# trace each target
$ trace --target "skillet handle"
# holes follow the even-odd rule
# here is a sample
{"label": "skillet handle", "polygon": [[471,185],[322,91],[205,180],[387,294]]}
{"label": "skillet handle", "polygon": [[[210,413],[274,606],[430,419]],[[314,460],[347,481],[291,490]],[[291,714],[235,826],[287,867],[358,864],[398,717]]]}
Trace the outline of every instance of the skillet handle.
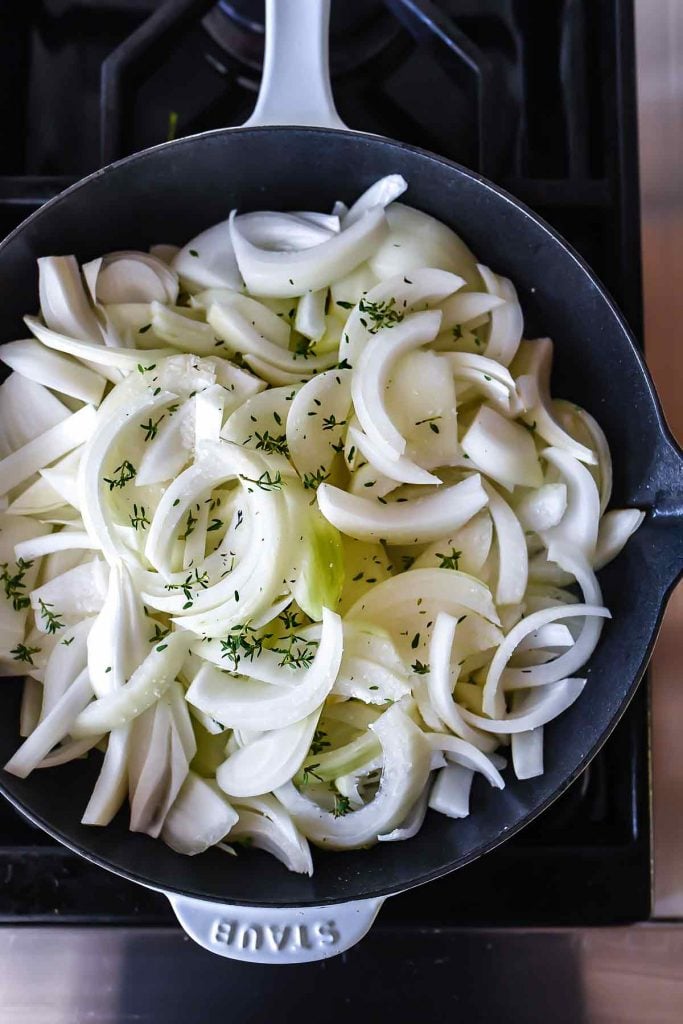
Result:
{"label": "skillet handle", "polygon": [[270,125],[302,125],[341,129],[347,128],[339,117],[335,107],[330,84],[328,43],[330,8],[330,0],[266,0],[266,39],[264,69],[256,107],[244,127],[254,127]]}
{"label": "skillet handle", "polygon": [[187,935],[210,952],[232,959],[254,963],[285,964],[314,962],[329,958],[345,951],[361,940],[368,931],[384,901],[384,897],[322,907],[280,908],[232,906],[195,899],[171,893],[166,893],[179,922]]}

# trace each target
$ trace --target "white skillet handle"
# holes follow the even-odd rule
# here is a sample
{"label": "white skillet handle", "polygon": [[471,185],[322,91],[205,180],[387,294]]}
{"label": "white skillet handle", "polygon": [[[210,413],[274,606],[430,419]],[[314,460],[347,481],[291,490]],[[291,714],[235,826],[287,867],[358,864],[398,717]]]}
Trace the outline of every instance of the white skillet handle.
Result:
{"label": "white skillet handle", "polygon": [[342,129],[346,127],[339,117],[335,108],[330,82],[328,37],[329,33],[330,0],[266,0],[266,33],[264,69],[258,99],[253,113],[245,123],[245,127],[276,125],[303,125]]}
{"label": "white skillet handle", "polygon": [[189,937],[209,951],[232,959],[257,963],[280,964],[306,963],[326,959],[347,950],[361,940],[371,926],[384,900],[379,898],[321,907],[291,908],[259,908],[224,905],[167,893],[168,898],[182,927]]}

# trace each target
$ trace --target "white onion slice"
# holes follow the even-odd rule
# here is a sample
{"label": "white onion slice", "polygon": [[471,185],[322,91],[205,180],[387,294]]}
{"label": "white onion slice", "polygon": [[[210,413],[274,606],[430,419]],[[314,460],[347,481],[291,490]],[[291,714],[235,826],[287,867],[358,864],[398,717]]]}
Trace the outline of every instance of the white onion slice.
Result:
{"label": "white onion slice", "polygon": [[463,286],[464,282],[461,277],[442,270],[427,267],[413,271],[409,277],[403,274],[393,276],[370,289],[348,316],[339,349],[339,359],[354,366],[363,349],[371,338],[372,321],[369,322],[367,309],[374,306],[391,309],[400,314],[408,315],[416,307],[424,308],[437,305],[445,298]]}
{"label": "white onion slice", "polygon": [[567,486],[562,483],[549,483],[526,493],[514,506],[514,511],[525,530],[537,532],[549,530],[560,522],[567,508]]}
{"label": "white onion slice", "polygon": [[[610,613],[606,608],[597,605],[581,604],[574,604],[543,609],[529,615],[516,625],[507,635],[495,653],[488,671],[483,694],[483,708],[485,714],[494,715],[500,702],[496,700],[499,686],[508,662],[521,640],[546,624],[573,617],[611,618]],[[570,650],[570,656],[566,654],[555,660],[531,669],[511,669],[505,674],[504,685],[506,689],[516,689],[544,685],[554,682],[562,677],[562,666],[577,660],[574,654],[575,645]],[[540,673],[543,682],[537,681]],[[583,664],[585,658],[577,664]]]}
{"label": "white onion slice", "polygon": [[590,560],[594,557],[597,540],[600,517],[600,503],[599,494],[593,477],[588,469],[570,454],[557,448],[548,448],[543,450],[542,457],[560,472],[567,486],[567,508],[558,525],[543,532],[543,539],[547,546],[556,541],[574,547]]}
{"label": "white onion slice", "polygon": [[[412,570],[431,567],[449,567],[449,564],[463,572],[475,576],[479,575],[490,553],[493,536],[493,525],[489,512],[484,509],[458,530],[429,545],[413,563]],[[445,559],[450,560],[444,564]]]}
{"label": "white onion slice", "polygon": [[95,422],[95,410],[91,405],[87,405],[10,454],[0,461],[0,494],[5,494],[26,480],[36,472],[80,445],[89,437],[93,430]]}
{"label": "white onion slice", "polygon": [[336,361],[334,352],[319,356],[311,355],[305,352],[290,351],[263,334],[256,325],[235,306],[215,303],[208,308],[207,321],[218,337],[226,342],[226,351],[251,355],[263,360],[278,369],[302,375],[316,370],[328,368]]}
{"label": "white onion slice", "polygon": [[100,611],[106,596],[109,568],[101,558],[78,565],[45,583],[31,592],[30,597],[38,628],[47,633],[47,623],[41,615],[41,603],[52,608],[56,617],[70,619],[83,617]]}
{"label": "white onion slice", "polygon": [[89,304],[80,274],[78,264],[74,256],[38,257],[40,307],[43,318],[48,328],[76,339],[102,344],[102,333],[94,312]]}
{"label": "white onion slice", "polygon": [[286,689],[255,681],[245,682],[225,675],[208,665],[202,667],[190,686],[187,695],[188,701],[226,726],[257,730],[283,728],[305,718],[320,706],[330,692],[340,666],[343,646],[342,624],[338,614],[324,608],[321,640],[310,668],[300,674],[300,681]]}
{"label": "white onion slice", "polygon": [[438,485],[442,482],[440,478],[422,468],[410,459],[403,455],[396,459],[387,458],[384,450],[376,445],[374,441],[354,426],[350,426],[348,432],[348,441],[355,445],[357,449],[374,469],[387,478],[400,483],[424,484]]}
{"label": "white onion slice", "polygon": [[524,324],[522,313],[514,286],[508,279],[498,276],[485,266],[478,264],[477,268],[488,293],[499,297],[505,300],[504,305],[494,308],[490,314],[490,325],[486,356],[508,367],[512,361],[521,341]]}
{"label": "white onion slice", "polygon": [[26,778],[44,759],[56,744],[62,741],[71,730],[77,717],[92,697],[92,689],[87,670],[83,670],[46,716],[5,765],[4,770],[20,778]]}
{"label": "white onion slice", "polygon": [[338,817],[323,809],[303,795],[290,783],[278,790],[276,795],[289,811],[300,830],[316,843],[330,849],[348,849],[376,842],[379,835],[387,834],[399,825],[424,789],[430,772],[431,754],[429,743],[418,728],[397,704],[387,710],[371,727],[381,744],[383,752],[383,769],[378,792],[372,801],[360,809]]}
{"label": "white onion slice", "polygon": [[237,812],[226,799],[215,784],[190,770],[164,820],[160,834],[165,843],[178,853],[193,855],[201,853],[217,843],[228,834],[239,818]]}
{"label": "white onion slice", "polygon": [[[260,797],[243,800],[238,803],[239,819],[227,837],[232,841],[248,840],[254,847],[264,850],[283,863],[290,871],[308,875],[313,875],[313,865],[309,847],[306,840],[293,825],[287,811],[272,797],[272,804],[263,805],[268,798]],[[256,804],[260,809],[255,814],[250,808]],[[277,810],[271,809],[276,804]]]}
{"label": "white onion slice", "polygon": [[645,513],[635,509],[621,509],[608,511],[601,519],[593,564],[595,570],[601,569],[615,558],[621,551],[630,537],[634,534],[645,518]]}
{"label": "white onion slice", "polygon": [[300,768],[310,747],[320,714],[319,708],[309,716],[288,726],[263,733],[260,737],[230,755],[216,771],[216,780],[221,789],[229,796],[237,798],[268,794],[291,779]]}
{"label": "white onion slice", "polygon": [[218,287],[241,288],[243,284],[232,245],[229,220],[224,220],[202,232],[181,248],[172,261],[172,268],[179,274],[185,285],[195,289]]}
{"label": "white onion slice", "polygon": [[[96,262],[92,274],[88,275],[98,303],[106,304],[117,303],[144,303],[156,300],[174,304],[178,295],[178,283],[177,274],[164,262],[152,254],[133,250],[126,250],[109,253]],[[86,265],[83,269],[86,274],[90,265]]]}
{"label": "white onion slice", "polygon": [[461,440],[461,447],[473,465],[491,478],[509,489],[513,486],[539,487],[543,482],[542,471],[531,435],[523,426],[501,415],[489,406],[482,405]]}
{"label": "white onion slice", "polygon": [[3,344],[0,354],[2,361],[12,369],[33,381],[85,402],[96,405],[100,402],[104,391],[105,379],[82,364],[48,349],[32,338]]}
{"label": "white onion slice", "polygon": [[351,374],[349,370],[330,369],[318,375],[304,385],[291,400],[286,421],[286,437],[290,458],[302,478],[319,472],[328,473],[338,453],[332,446],[342,444],[351,405],[350,382]]}
{"label": "white onion slice", "polygon": [[326,323],[325,310],[328,294],[328,289],[324,288],[316,291],[308,291],[299,299],[294,326],[297,331],[311,340],[317,342],[322,338],[326,330]]}
{"label": "white onion slice", "polygon": [[463,739],[436,732],[425,734],[433,750],[443,752],[447,759],[470,769],[482,773],[493,788],[504,789],[504,782],[498,770],[485,752]]}
{"label": "white onion slice", "polygon": [[394,544],[418,544],[435,540],[462,526],[487,504],[488,500],[479,475],[475,474],[455,485],[442,488],[437,492],[425,497],[403,503],[383,504],[350,494],[328,484],[322,483],[317,491],[318,505],[324,517],[341,532],[359,540],[369,541],[383,539]]}
{"label": "white onion slice", "polygon": [[401,323],[380,329],[367,343],[360,354],[353,371],[351,388],[355,412],[364,431],[386,458],[394,461],[406,451],[406,440],[398,431],[388,415],[384,401],[384,395],[393,364],[403,355],[432,341],[437,336],[442,316],[438,311],[426,311],[409,315]]}
{"label": "white onion slice", "polygon": [[429,807],[433,810],[452,818],[460,819],[468,816],[470,812],[469,807],[470,792],[474,776],[474,771],[459,764],[450,764],[441,769],[438,773],[429,797]]}
{"label": "white onion slice", "polygon": [[[537,777],[543,774],[544,769],[543,754],[543,742],[544,736],[543,725],[525,732],[513,733],[511,741],[512,762],[516,777],[521,780]],[[513,707],[518,706],[517,698],[513,702]]]}
{"label": "white onion slice", "polygon": [[231,239],[239,267],[248,289],[252,294],[286,297],[303,295],[307,290],[316,290],[328,286],[336,278],[344,276],[365,260],[375,249],[387,232],[388,228],[383,209],[376,208],[366,213],[354,224],[325,241],[309,249],[294,251],[271,251],[257,248],[245,236],[234,211],[230,218]]}
{"label": "white onion slice", "polygon": [[[377,837],[379,842],[390,842],[403,841],[416,835],[423,825],[427,810],[430,793],[429,782],[403,821],[389,833]],[[339,788],[339,780],[337,780],[337,788]]]}
{"label": "white onion slice", "polygon": [[166,688],[172,683],[180,669],[187,649],[187,638],[181,633],[172,633],[155,646],[132,675],[126,685],[97,699],[81,712],[70,731],[74,738],[103,734],[129,722],[155,704]]}
{"label": "white onion slice", "polygon": [[456,633],[458,619],[444,612],[439,612],[434,625],[429,650],[429,671],[427,675],[428,694],[433,708],[441,721],[453,732],[469,742],[480,750],[492,752],[497,744],[469,727],[461,716],[460,711],[452,696],[451,661],[451,652]]}
{"label": "white onion slice", "polygon": [[99,545],[89,537],[86,532],[75,530],[65,530],[58,533],[53,533],[49,535],[20,542],[15,547],[15,557],[27,560],[32,560],[57,551],[74,550],[90,550],[99,549]]}
{"label": "white onion slice", "polygon": [[496,592],[496,602],[500,605],[511,605],[521,602],[527,587],[528,575],[528,554],[523,530],[516,515],[491,484],[484,482],[483,486],[488,499],[488,508],[495,528],[498,559],[498,574]]}
{"label": "white onion slice", "polygon": [[565,678],[539,689],[533,689],[524,694],[515,710],[504,718],[490,719],[463,709],[462,713],[467,722],[485,731],[503,735],[527,732],[540,727],[557,717],[573,703],[581,693],[587,679]]}
{"label": "white onion slice", "polygon": [[[154,349],[150,350],[109,347],[75,339],[46,328],[36,317],[26,316],[24,321],[36,338],[47,347],[81,359],[88,365],[97,363],[98,371],[104,375],[106,367],[127,371],[135,370],[139,364],[153,362],[174,354],[172,349]],[[116,382],[119,378],[110,378]]]}
{"label": "white onion slice", "polygon": [[356,200],[342,219],[342,228],[345,229],[357,221],[367,212],[377,207],[386,207],[404,193],[409,186],[401,174],[390,174],[376,181]]}
{"label": "white onion slice", "polygon": [[[452,331],[454,327],[468,325],[473,321],[478,320],[484,316],[488,319],[488,313],[506,303],[504,298],[489,293],[468,291],[458,293],[447,298],[441,305],[443,315],[442,326],[442,331]],[[455,338],[459,337],[456,331]]]}

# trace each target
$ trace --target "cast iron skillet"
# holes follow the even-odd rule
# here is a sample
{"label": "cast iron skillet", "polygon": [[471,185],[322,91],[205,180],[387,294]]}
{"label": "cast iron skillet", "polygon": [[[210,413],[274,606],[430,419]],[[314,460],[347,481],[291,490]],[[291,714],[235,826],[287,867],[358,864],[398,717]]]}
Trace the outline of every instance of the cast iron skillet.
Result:
{"label": "cast iron skillet", "polygon": [[[568,787],[608,737],[633,694],[650,655],[667,596],[683,568],[683,461],[665,426],[654,388],[625,322],[600,283],[568,244],[519,202],[479,176],[444,159],[393,141],[330,128],[273,126],[218,131],[156,147],[103,169],[63,193],[27,220],[0,247],[0,340],[24,336],[21,315],[37,307],[36,257],[73,252],[82,263],[110,250],[147,247],[156,242],[181,243],[228,215],[230,209],[329,209],[336,198],[350,202],[379,176],[398,171],[410,182],[406,201],[455,228],[482,261],[515,281],[524,310],[527,336],[548,334],[557,342],[553,394],[578,401],[600,421],[615,459],[614,505],[647,509],[646,521],[617,560],[599,575],[613,617],[588,668],[588,686],[575,705],[547,728],[545,775],[519,783],[508,770],[505,791],[495,791],[480,779],[475,782],[472,815],[461,822],[430,814],[421,832],[409,842],[380,844],[369,851],[317,854],[313,879],[293,874],[258,850],[232,859],[214,850],[193,859],[177,855],[160,842],[128,832],[125,811],[107,829],[85,828],[78,823],[99,769],[98,758],[32,774],[26,781],[0,774],[0,789],[15,806],[59,841],[109,870],[170,895],[182,923],[193,937],[218,953],[263,961],[319,959],[349,946],[365,933],[385,896],[434,879],[481,856],[518,831]],[[326,60],[327,2],[305,2],[270,9],[266,87],[257,110],[258,121],[339,125],[329,93]],[[18,744],[19,685],[0,687],[0,764],[8,759]],[[281,77],[283,59],[300,72],[297,81]]]}

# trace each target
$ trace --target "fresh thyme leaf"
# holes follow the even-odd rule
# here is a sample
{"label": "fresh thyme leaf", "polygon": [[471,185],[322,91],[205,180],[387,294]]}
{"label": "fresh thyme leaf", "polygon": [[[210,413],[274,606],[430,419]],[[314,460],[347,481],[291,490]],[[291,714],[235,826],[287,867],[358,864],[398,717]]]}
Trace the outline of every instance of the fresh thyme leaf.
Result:
{"label": "fresh thyme leaf", "polygon": [[303,767],[303,773],[302,780],[305,785],[310,783],[312,777],[321,782],[323,781],[322,777],[314,770],[320,767],[320,763],[314,763]]}
{"label": "fresh thyme leaf", "polygon": [[337,300],[336,305],[344,309],[350,309],[354,308],[354,304],[347,301]]}
{"label": "fresh thyme leaf", "polygon": [[133,514],[129,515],[131,525],[136,531],[139,528],[144,531],[150,525],[150,521],[146,515],[145,507],[134,504],[133,507]]}
{"label": "fresh thyme leaf", "polygon": [[280,471],[276,472],[273,478],[269,471],[265,471],[256,479],[241,475],[241,479],[247,482],[254,484],[264,491],[278,490],[282,489],[283,483],[281,476]]}
{"label": "fresh thyme leaf", "polygon": [[17,611],[30,607],[30,600],[28,596],[20,592],[25,589],[24,579],[26,572],[34,565],[33,561],[29,561],[19,558],[15,563],[17,572],[13,573],[9,572],[9,563],[0,563],[0,582],[2,582],[6,599],[12,602],[12,607]]}
{"label": "fresh thyme leaf", "polygon": [[170,628],[164,629],[159,623],[155,623],[154,630],[154,634],[148,638],[148,642],[154,644],[158,644],[170,634]]}
{"label": "fresh thyme leaf", "polygon": [[365,297],[359,301],[359,312],[365,314],[372,322],[372,326],[368,326],[367,322],[361,318],[361,323],[366,326],[370,334],[376,334],[382,329],[387,329],[391,328],[404,319],[404,313],[395,307],[396,301],[393,297],[386,301],[368,301]]}
{"label": "fresh thyme leaf", "polygon": [[329,478],[330,472],[325,470],[322,466],[314,473],[305,473],[302,479],[304,489],[316,491],[320,484]]}
{"label": "fresh thyme leaf", "polygon": [[346,419],[337,421],[333,413],[328,417],[323,418],[323,431],[331,430],[338,426],[340,427],[346,425]]}
{"label": "fresh thyme leaf", "polygon": [[458,571],[459,567],[459,560],[462,555],[462,551],[451,548],[451,554],[447,555],[442,553],[436,553],[437,558],[441,559],[439,568],[449,569]]}
{"label": "fresh thyme leaf", "polygon": [[109,485],[110,492],[117,488],[121,489],[136,476],[136,470],[130,461],[125,460],[113,470],[115,475],[111,478],[103,478],[105,483]]}
{"label": "fresh thyme leaf", "polygon": [[285,610],[278,616],[279,620],[283,623],[286,629],[295,629],[302,624],[298,621],[298,613],[294,611]]}
{"label": "fresh thyme leaf", "polygon": [[262,450],[267,453],[274,453],[288,455],[289,451],[286,436],[284,433],[277,435],[271,435],[267,429],[261,434],[257,431],[253,435],[256,439],[255,449]]}
{"label": "fresh thyme leaf", "polygon": [[335,801],[333,811],[333,816],[336,818],[344,816],[351,811],[350,799],[342,794],[335,793]]}
{"label": "fresh thyme leaf", "polygon": [[194,531],[198,520],[198,518],[193,515],[192,510],[188,510],[184,533],[179,536],[179,540],[183,541],[188,539]]}
{"label": "fresh thyme leaf", "polygon": [[40,617],[44,620],[45,624],[46,632],[52,635],[56,634],[57,630],[64,628],[64,623],[59,621],[59,613],[55,613],[51,610],[55,605],[46,603],[41,599],[39,599],[40,613]]}
{"label": "fresh thyme leaf", "polygon": [[428,674],[430,670],[429,664],[425,664],[418,660],[416,660],[411,666],[411,670],[416,674],[422,675],[424,674]]}
{"label": "fresh thyme leaf", "polygon": [[144,441],[147,442],[154,439],[157,435],[159,425],[166,415],[162,414],[157,420],[153,422],[151,416],[146,423],[139,424],[140,427],[145,433]]}
{"label": "fresh thyme leaf", "polygon": [[210,525],[207,526],[207,533],[216,531],[220,529],[223,525],[223,521],[219,518],[212,518]]}
{"label": "fresh thyme leaf", "polygon": [[314,732],[314,734],[309,753],[314,756],[322,752],[325,748],[329,748],[331,745],[330,741],[326,739],[327,733],[319,729]]}
{"label": "fresh thyme leaf", "polygon": [[9,652],[13,656],[14,660],[27,663],[34,666],[33,655],[40,652],[42,648],[27,646],[21,643]]}

